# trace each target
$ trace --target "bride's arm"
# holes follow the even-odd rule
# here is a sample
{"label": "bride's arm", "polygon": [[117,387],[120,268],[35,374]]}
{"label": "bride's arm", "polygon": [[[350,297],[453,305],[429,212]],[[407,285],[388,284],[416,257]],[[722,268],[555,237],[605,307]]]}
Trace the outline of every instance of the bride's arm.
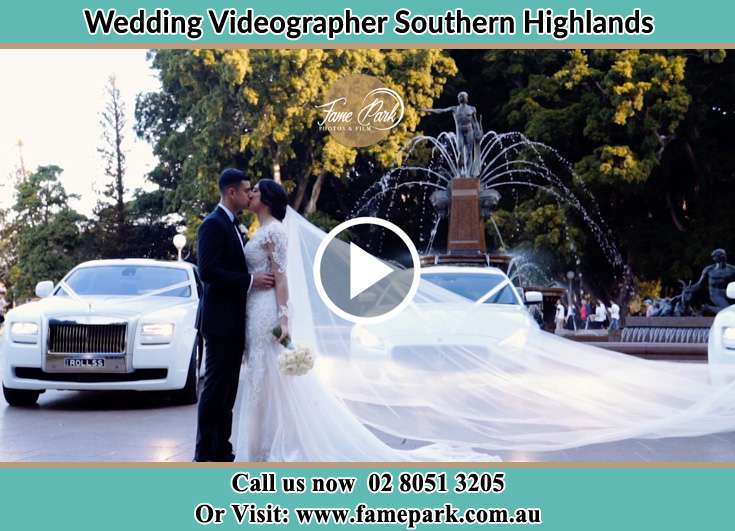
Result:
{"label": "bride's arm", "polygon": [[289,297],[287,276],[285,272],[274,272],[275,280],[276,299],[278,306],[279,323],[282,331],[281,337],[277,340],[282,341],[285,337],[290,335],[289,323],[288,306]]}
{"label": "bride's arm", "polygon": [[286,255],[287,245],[286,237],[284,233],[275,231],[270,234],[265,246],[271,262],[271,268],[274,275],[275,283],[276,298],[278,310],[279,322],[282,332],[279,342],[290,335],[289,322],[289,291],[288,287]]}

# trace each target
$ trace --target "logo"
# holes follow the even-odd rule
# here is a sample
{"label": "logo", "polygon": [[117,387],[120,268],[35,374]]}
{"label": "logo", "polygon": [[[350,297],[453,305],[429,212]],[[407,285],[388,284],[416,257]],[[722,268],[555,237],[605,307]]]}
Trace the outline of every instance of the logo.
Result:
{"label": "logo", "polygon": [[387,87],[376,77],[360,74],[353,74],[339,79],[331,86],[325,103],[316,107],[323,114],[318,122],[320,130],[326,130],[341,144],[351,147],[365,147],[376,143],[386,138],[391,130],[400,123],[404,115],[405,109],[402,97],[395,91]]}

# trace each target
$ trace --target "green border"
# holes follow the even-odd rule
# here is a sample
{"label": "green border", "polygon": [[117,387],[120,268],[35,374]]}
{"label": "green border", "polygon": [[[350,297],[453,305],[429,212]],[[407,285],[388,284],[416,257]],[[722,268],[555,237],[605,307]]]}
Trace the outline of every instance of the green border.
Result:
{"label": "green border", "polygon": [[[435,5],[419,0],[354,2],[348,4],[334,0],[324,0],[316,4],[286,0],[278,2],[255,0],[247,2],[227,0],[211,0],[207,2],[188,0],[164,3],[147,1],[125,2],[65,0],[52,2],[6,2],[0,22],[0,44],[57,44],[100,45],[162,44],[205,45],[211,44],[248,45],[340,45],[377,43],[392,44],[431,44],[439,46],[485,45],[560,45],[618,43],[629,46],[659,43],[663,44],[720,45],[734,42],[732,25],[735,18],[735,3],[720,0],[699,2],[695,5],[661,0],[641,2],[622,0],[614,3],[597,0],[584,2],[529,0],[525,2],[502,0],[491,2],[484,0],[466,0],[453,4]],[[206,17],[206,9],[236,8],[241,13],[250,6],[256,14],[341,14],[347,5],[357,14],[391,15],[389,29],[384,36],[342,36],[334,40],[309,36],[293,41],[277,36],[215,35],[205,17],[203,38],[191,41],[184,36],[129,35],[121,36],[88,35],[82,14],[83,8],[102,9],[115,8],[120,12],[130,15],[142,8],[150,12],[158,7],[170,9],[174,13],[184,15],[194,14]],[[636,8],[655,17],[656,32],[647,36],[597,36],[577,35],[561,41],[548,36],[515,34],[511,36],[491,35],[435,36],[397,35],[392,32],[393,13],[400,6],[427,15],[442,13],[448,9],[462,8],[466,14],[511,14],[520,24],[522,9],[552,8],[557,13],[565,13],[570,7],[582,11],[588,7],[600,14],[629,14]]]}
{"label": "green border", "polygon": [[[202,528],[194,520],[194,509],[198,503],[207,502],[220,507],[228,507],[230,503],[280,504],[284,507],[352,507],[363,501],[372,507],[439,507],[448,501],[459,507],[540,507],[544,530],[665,530],[719,529],[732,528],[731,495],[735,472],[734,468],[567,468],[559,467],[525,468],[504,467],[499,463],[495,468],[481,468],[479,472],[505,472],[506,490],[499,494],[456,494],[451,491],[456,468],[406,468],[415,472],[447,472],[449,494],[372,494],[366,489],[367,476],[375,470],[362,468],[305,468],[250,469],[235,466],[227,468],[176,467],[158,468],[139,467],[123,468],[5,468],[0,473],[0,504],[4,529],[43,530],[53,529],[98,530],[172,529],[177,531]],[[278,477],[353,476],[358,479],[353,494],[237,494],[230,489],[230,476],[239,471],[248,471],[252,476],[273,471]],[[207,526],[221,529],[240,529],[230,514],[222,526]],[[389,471],[397,478],[403,469],[390,467]],[[400,529],[405,527],[393,525],[364,527]],[[311,524],[311,528],[330,529],[336,527]],[[293,521],[287,526],[267,526],[271,528],[297,527]],[[358,527],[346,525],[341,529]]]}

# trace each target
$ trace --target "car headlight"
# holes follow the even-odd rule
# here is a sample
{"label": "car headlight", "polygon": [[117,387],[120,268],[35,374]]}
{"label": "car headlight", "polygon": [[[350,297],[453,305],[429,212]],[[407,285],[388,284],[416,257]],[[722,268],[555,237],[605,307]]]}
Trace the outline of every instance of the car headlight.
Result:
{"label": "car headlight", "polygon": [[10,325],[10,336],[12,341],[18,343],[23,343],[34,344],[38,342],[39,327],[37,323],[33,322],[15,322]]}
{"label": "car headlight", "polygon": [[385,348],[385,343],[383,339],[370,331],[366,328],[358,325],[354,329],[354,339],[363,347],[368,349],[381,350]]}
{"label": "car headlight", "polygon": [[163,344],[170,343],[173,337],[174,329],[175,327],[173,323],[146,323],[141,326],[141,333],[140,340],[141,344]]}
{"label": "car headlight", "polygon": [[727,348],[731,349],[735,349],[735,327],[724,327],[722,334],[722,339],[723,345]]}

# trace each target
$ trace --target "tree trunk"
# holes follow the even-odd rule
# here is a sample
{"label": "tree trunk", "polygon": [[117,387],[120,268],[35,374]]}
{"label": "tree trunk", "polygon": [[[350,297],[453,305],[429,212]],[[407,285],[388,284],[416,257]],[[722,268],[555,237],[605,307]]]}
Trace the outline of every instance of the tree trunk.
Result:
{"label": "tree trunk", "polygon": [[299,179],[298,180],[296,196],[294,201],[293,208],[300,213],[308,187],[310,182],[313,169],[313,152],[311,149],[307,149],[305,154],[306,166]]}
{"label": "tree trunk", "polygon": [[317,178],[313,185],[310,197],[304,212],[307,216],[314,213],[317,208],[317,204],[324,180],[325,174],[321,172]]}
{"label": "tree trunk", "polygon": [[689,160],[693,170],[695,177],[694,192],[697,197],[700,192],[701,188],[704,183],[703,177],[698,161],[691,145],[689,141],[685,139],[684,144],[684,150]]}
{"label": "tree trunk", "polygon": [[678,218],[677,213],[676,215],[675,207],[671,198],[671,192],[667,190],[666,197],[666,201],[672,221],[676,228],[681,232],[686,232],[686,229]]}
{"label": "tree trunk", "polygon": [[280,184],[282,182],[281,179],[281,170],[280,163],[276,161],[272,164],[272,168],[273,180]]}
{"label": "tree trunk", "polygon": [[310,179],[310,175],[307,173],[300,177],[298,181],[296,195],[293,204],[293,208],[300,213],[302,204],[303,203]]}

